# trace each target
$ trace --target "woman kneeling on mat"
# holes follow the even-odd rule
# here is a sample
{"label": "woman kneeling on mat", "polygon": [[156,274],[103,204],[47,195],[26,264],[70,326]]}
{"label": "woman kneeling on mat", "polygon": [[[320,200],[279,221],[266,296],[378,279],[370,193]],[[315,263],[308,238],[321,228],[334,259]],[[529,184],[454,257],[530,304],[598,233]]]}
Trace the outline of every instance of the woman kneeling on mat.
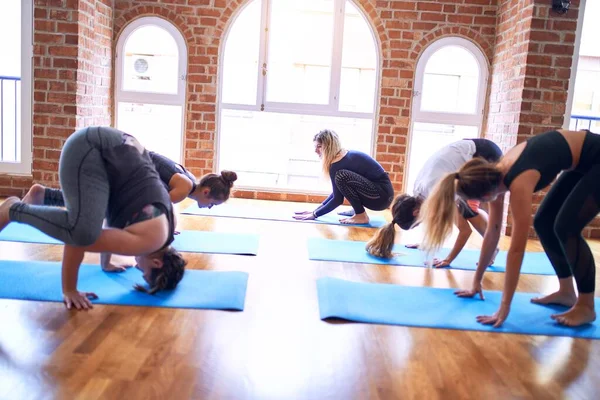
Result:
{"label": "woman kneeling on mat", "polygon": [[149,152],[150,157],[162,181],[168,190],[170,198],[173,203],[178,203],[184,200],[186,197],[196,201],[199,208],[210,208],[223,203],[228,200],[233,183],[237,180],[237,175],[234,171],[222,170],[220,175],[211,173],[204,176],[198,181],[186,168],[170,159],[154,152]]}
{"label": "woman kneeling on mat", "polygon": [[[428,249],[438,248],[451,227],[455,207],[452,200],[456,192],[464,198],[491,202],[488,228],[485,234],[477,270],[471,290],[460,290],[455,293],[462,297],[472,297],[477,294],[483,299],[481,283],[484,271],[499,241],[505,194],[510,191],[510,202],[513,224],[510,247],[508,251],[504,290],[500,308],[493,316],[477,316],[479,323],[501,326],[509,314],[510,306],[518,281],[532,218],[532,195],[546,187],[563,171],[542,202],[533,220],[533,225],[543,247],[555,270],[559,280],[559,290],[549,295],[532,299],[533,304],[557,304],[570,307],[567,312],[551,315],[558,323],[569,326],[577,326],[592,322],[596,317],[594,305],[595,275],[595,265],[591,250],[581,235],[582,230],[600,211],[600,136],[587,131],[558,130],[540,134],[510,149],[498,163],[490,163],[480,159],[470,160],[456,173],[447,175],[422,206],[422,221],[426,226],[426,236],[424,246]],[[578,296],[573,285],[573,276],[577,285]]]}
{"label": "woman kneeling on mat", "polygon": [[[491,140],[479,139],[466,139],[454,142],[440,149],[427,160],[417,176],[414,186],[413,195],[402,194],[396,197],[392,206],[392,222],[381,228],[365,247],[371,255],[384,258],[391,258],[395,235],[395,224],[405,231],[414,228],[422,205],[436,185],[446,174],[454,172],[471,159],[480,157],[490,162],[497,162],[503,156],[500,148]],[[433,265],[438,268],[449,266],[462,250],[467,242],[472,232],[471,225],[483,236],[486,230],[488,217],[486,212],[479,208],[480,202],[473,200],[465,201],[458,198],[455,204],[459,211],[455,218],[455,223],[459,230],[458,236],[449,254],[443,260],[433,259]],[[415,248],[419,245],[407,245],[407,247]]]}
{"label": "woman kneeling on mat", "polygon": [[[150,291],[136,284],[136,289],[151,293],[164,289],[174,289],[183,276],[186,263],[180,254],[170,246],[174,238],[174,216],[172,204],[147,151],[134,137],[109,127],[88,127],[75,132],[66,140],[61,153],[59,165],[59,177],[61,190],[42,187],[38,185],[20,201],[17,197],[9,197],[0,207],[0,231],[12,221],[28,224],[52,237],[65,243],[62,265],[62,281],[63,297],[67,308],[86,309],[93,308],[89,298],[98,298],[94,293],[84,293],[77,290],[78,271],[86,251],[102,253],[102,265],[104,270],[111,270],[110,253],[132,256],[136,256],[137,266],[143,273],[143,277],[150,286]],[[108,228],[103,229],[103,221],[106,216]]]}
{"label": "woman kneeling on mat", "polygon": [[370,220],[364,208],[379,211],[388,208],[392,202],[394,191],[389,177],[379,163],[367,154],[357,151],[342,149],[338,134],[330,130],[323,130],[314,136],[315,151],[322,160],[324,174],[330,177],[333,191],[323,203],[315,210],[295,213],[294,218],[300,220],[313,220],[332,211],[343,203],[345,197],[354,209],[354,215],[339,221],[344,224],[367,224]]}

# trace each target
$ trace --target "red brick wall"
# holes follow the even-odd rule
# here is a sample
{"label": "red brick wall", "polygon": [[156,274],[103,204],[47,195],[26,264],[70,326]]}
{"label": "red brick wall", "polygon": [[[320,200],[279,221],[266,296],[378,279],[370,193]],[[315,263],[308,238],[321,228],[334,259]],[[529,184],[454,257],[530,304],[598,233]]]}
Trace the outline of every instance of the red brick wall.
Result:
{"label": "red brick wall", "polygon": [[[425,46],[440,37],[448,35],[458,35],[471,39],[482,48],[486,55],[491,59],[495,37],[496,11],[496,0],[468,0],[459,4],[455,0],[435,1],[387,1],[359,0],[359,5],[368,17],[379,38],[383,62],[381,96],[379,104],[379,121],[376,158],[390,174],[397,190],[402,187],[415,63]],[[207,0],[157,0],[151,1],[115,0],[115,40],[127,23],[138,17],[148,15],[158,15],[172,22],[183,33],[188,45],[189,60],[187,119],[185,147],[185,164],[196,174],[201,175],[212,171],[215,158],[215,135],[217,79],[217,65],[222,37],[232,17],[245,1]],[[311,201],[322,197],[302,194],[286,194],[267,192],[238,191],[235,196],[288,200]]]}
{"label": "red brick wall", "polygon": [[34,181],[54,186],[58,185],[57,173],[60,150],[64,141],[73,131],[76,125],[76,106],[78,43],[78,17],[77,2],[58,1],[34,2],[33,71],[33,154],[32,175]]}
{"label": "red brick wall", "polygon": [[[414,75],[416,61],[426,46],[442,36],[457,35],[470,39],[480,47],[492,65],[491,94],[487,119],[487,135],[507,147],[516,142],[516,135],[534,134],[560,121],[564,107],[564,89],[571,58],[574,27],[578,1],[573,2],[572,10],[564,17],[548,15],[549,1],[483,0],[401,1],[358,0],[358,5],[365,13],[379,40],[383,65],[379,100],[376,157],[390,173],[396,189],[400,190],[403,179]],[[59,151],[65,138],[77,127],[112,121],[112,104],[110,60],[116,39],[127,23],[141,16],[156,15],[171,21],[183,33],[189,53],[186,122],[185,163],[197,176],[213,171],[215,157],[217,67],[223,34],[244,0],[36,0],[34,46],[34,142],[33,180],[56,185]],[[321,196],[238,191],[236,196],[319,202]],[[0,180],[0,192],[9,193],[1,187],[21,188],[31,184],[27,179],[7,177]],[[542,78],[539,73],[554,73],[554,78]]]}
{"label": "red brick wall", "polygon": [[[538,0],[501,0],[498,7],[497,40],[494,53],[486,136],[500,144],[502,148],[506,150],[534,135],[550,130],[561,128],[563,123],[573,55],[579,0],[572,1],[569,12],[565,15],[559,15],[553,12],[546,1]],[[600,237],[600,229],[596,229],[600,224],[596,221],[583,231],[586,237]],[[536,211],[546,192],[535,194],[533,212]],[[511,234],[512,223],[509,210],[505,234]],[[530,235],[535,236],[534,228],[530,228]]]}
{"label": "red brick wall", "polygon": [[112,125],[112,89],[111,84],[112,68],[113,0],[80,0],[78,16],[79,28],[79,43],[77,81],[77,128],[93,125]]}

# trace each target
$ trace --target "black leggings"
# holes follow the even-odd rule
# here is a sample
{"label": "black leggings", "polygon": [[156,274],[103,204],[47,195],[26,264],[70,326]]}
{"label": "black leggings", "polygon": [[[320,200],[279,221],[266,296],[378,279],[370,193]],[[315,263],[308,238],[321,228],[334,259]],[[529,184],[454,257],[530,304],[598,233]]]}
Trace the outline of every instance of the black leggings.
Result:
{"label": "black leggings", "polygon": [[534,226],[544,249],[552,264],[559,278],[566,278],[574,276],[579,293],[593,293],[595,289],[595,262],[591,251],[581,233],[584,228],[600,211],[600,165],[594,165],[584,171],[575,170],[564,172],[555,183],[543,201],[534,219]]}
{"label": "black leggings", "polygon": [[344,197],[349,201],[356,214],[360,214],[365,212],[365,207],[377,211],[383,210],[389,207],[393,199],[393,188],[391,184],[383,184],[373,182],[363,176],[351,171],[342,169],[335,173],[335,184]]}

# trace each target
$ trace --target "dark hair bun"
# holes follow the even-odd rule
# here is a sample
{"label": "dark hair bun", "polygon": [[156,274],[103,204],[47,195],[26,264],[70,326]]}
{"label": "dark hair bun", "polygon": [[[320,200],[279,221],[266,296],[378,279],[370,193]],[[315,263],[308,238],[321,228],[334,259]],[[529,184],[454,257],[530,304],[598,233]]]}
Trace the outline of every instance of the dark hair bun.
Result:
{"label": "dark hair bun", "polygon": [[220,172],[223,180],[230,185],[232,185],[237,179],[237,175],[235,172],[226,170],[224,170]]}

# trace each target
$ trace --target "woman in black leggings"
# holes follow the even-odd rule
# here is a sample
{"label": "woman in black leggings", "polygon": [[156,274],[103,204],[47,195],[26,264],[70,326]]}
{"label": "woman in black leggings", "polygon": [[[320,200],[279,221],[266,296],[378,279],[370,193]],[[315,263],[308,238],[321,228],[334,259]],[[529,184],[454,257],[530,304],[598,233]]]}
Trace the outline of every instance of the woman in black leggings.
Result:
{"label": "woman in black leggings", "polygon": [[322,160],[324,173],[330,177],[333,191],[323,203],[315,210],[295,213],[294,219],[305,220],[315,219],[332,211],[343,203],[345,197],[354,209],[354,215],[339,221],[345,224],[367,224],[370,220],[364,208],[379,211],[388,208],[393,200],[394,191],[389,177],[380,164],[367,154],[357,151],[343,149],[337,134],[330,130],[323,130],[314,136],[315,151]]}
{"label": "woman in black leggings", "polygon": [[[549,295],[532,299],[533,304],[557,304],[569,307],[569,311],[551,316],[559,323],[568,326],[577,326],[592,322],[596,317],[594,303],[595,277],[595,265],[592,253],[581,233],[584,228],[600,211],[600,136],[587,131],[573,131],[559,130],[540,134],[510,149],[498,163],[491,163],[480,159],[467,162],[460,170],[443,178],[436,192],[432,193],[423,206],[422,219],[426,229],[426,249],[440,247],[443,233],[451,226],[452,220],[439,217],[454,206],[454,202],[445,199],[453,199],[456,192],[463,198],[491,201],[488,228],[485,235],[472,289],[456,291],[459,296],[470,297],[478,294],[483,298],[481,284],[483,273],[499,240],[505,193],[510,191],[510,205],[514,224],[508,253],[503,296],[499,310],[493,316],[478,316],[478,321],[485,324],[501,325],[507,317],[518,280],[532,217],[532,199],[534,193],[546,187],[562,172],[543,201],[533,220],[534,227],[559,279],[559,290]],[[573,287],[573,277],[577,285],[578,295]]]}

